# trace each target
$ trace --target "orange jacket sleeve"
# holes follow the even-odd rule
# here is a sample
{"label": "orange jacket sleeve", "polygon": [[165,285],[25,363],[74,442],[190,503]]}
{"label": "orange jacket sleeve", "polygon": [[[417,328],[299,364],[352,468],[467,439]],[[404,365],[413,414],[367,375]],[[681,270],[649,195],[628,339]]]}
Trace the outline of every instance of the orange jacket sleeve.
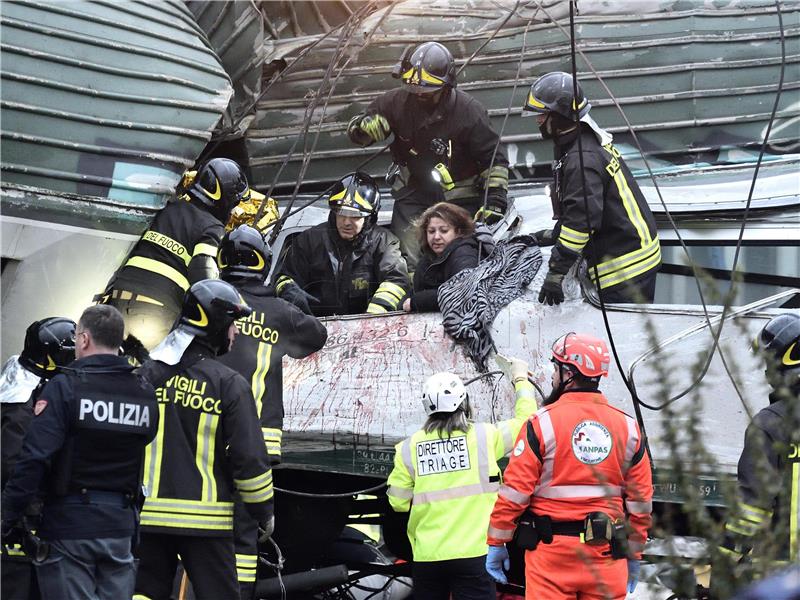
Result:
{"label": "orange jacket sleeve", "polygon": [[647,537],[647,532],[652,522],[652,501],[653,493],[651,465],[646,448],[646,441],[642,436],[637,424],[637,431],[639,435],[639,446],[634,454],[630,466],[625,474],[625,488],[624,492],[625,508],[629,518],[630,530],[628,538],[629,554],[631,558],[641,559]]}
{"label": "orange jacket sleeve", "polygon": [[527,421],[518,434],[508,465],[504,473],[503,480],[490,520],[487,541],[489,545],[499,546],[512,539],[518,518],[530,504],[530,498],[540,478],[544,450],[540,442],[541,432],[538,428],[538,420],[536,414]]}

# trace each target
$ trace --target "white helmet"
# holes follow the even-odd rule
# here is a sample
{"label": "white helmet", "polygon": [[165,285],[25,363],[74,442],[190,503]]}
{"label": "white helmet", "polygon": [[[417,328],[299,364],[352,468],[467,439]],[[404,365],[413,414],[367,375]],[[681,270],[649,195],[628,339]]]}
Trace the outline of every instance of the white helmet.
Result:
{"label": "white helmet", "polygon": [[428,378],[424,385],[422,399],[424,409],[427,415],[438,413],[454,413],[467,398],[467,391],[461,379],[456,374],[445,372],[439,372]]}

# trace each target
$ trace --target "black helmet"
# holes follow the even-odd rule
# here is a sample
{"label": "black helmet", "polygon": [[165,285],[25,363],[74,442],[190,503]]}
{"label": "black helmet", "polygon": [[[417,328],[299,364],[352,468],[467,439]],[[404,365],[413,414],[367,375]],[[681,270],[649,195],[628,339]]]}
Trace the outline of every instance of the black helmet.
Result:
{"label": "black helmet", "polygon": [[193,284],[186,294],[179,319],[178,326],[195,334],[196,338],[202,339],[220,356],[228,351],[228,340],[227,333],[232,323],[236,320],[250,315],[252,311],[236,289],[229,283],[216,279],[206,279]]}
{"label": "black helmet", "polygon": [[380,192],[374,179],[366,173],[356,172],[347,175],[334,185],[329,197],[328,203],[331,210],[335,213],[343,216],[362,217],[377,217],[380,207]]}
{"label": "black helmet", "polygon": [[217,262],[223,279],[228,280],[239,278],[255,279],[263,282],[269,270],[271,259],[271,250],[261,234],[253,227],[244,224],[225,234],[220,245],[217,255]]}
{"label": "black helmet", "polygon": [[40,377],[49,378],[57,373],[57,367],[68,365],[75,359],[75,339],[76,323],[70,319],[58,317],[52,317],[33,322],[27,329],[24,344],[24,348],[19,358],[20,365]]}
{"label": "black helmet", "polygon": [[[573,80],[570,74],[562,72],[551,72],[542,76],[532,84],[525,104],[523,108],[523,117],[526,111],[538,113],[545,113],[552,111],[573,122],[578,120],[588,113],[591,107],[579,84],[577,90],[580,100],[577,106],[573,106]],[[578,110],[578,119],[575,118],[575,110]]]}
{"label": "black helmet", "polygon": [[455,62],[451,53],[445,46],[436,42],[425,42],[417,47],[408,59],[401,59],[401,78],[411,92],[415,94],[425,94],[435,92],[447,86],[452,88],[456,87],[456,81]]}
{"label": "black helmet", "polygon": [[214,158],[205,163],[198,169],[195,179],[187,190],[190,197],[208,207],[210,213],[224,224],[228,220],[231,210],[242,201],[250,198],[250,191],[247,180],[241,168],[235,161],[225,158]]}
{"label": "black helmet", "polygon": [[776,316],[767,323],[754,341],[755,348],[776,359],[775,366],[778,371],[785,372],[800,371],[800,316],[789,313]]}

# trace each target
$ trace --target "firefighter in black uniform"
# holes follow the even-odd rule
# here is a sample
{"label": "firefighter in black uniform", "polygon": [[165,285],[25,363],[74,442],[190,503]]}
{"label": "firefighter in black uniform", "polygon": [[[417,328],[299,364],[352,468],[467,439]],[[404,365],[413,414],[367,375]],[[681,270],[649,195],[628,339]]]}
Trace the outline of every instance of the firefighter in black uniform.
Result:
{"label": "firefighter in black uniform", "polygon": [[42,487],[45,491],[41,524],[37,532],[42,541],[36,549],[35,566],[42,599],[89,598],[113,600],[132,596],[135,574],[132,545],[136,532],[140,475],[145,446],[155,435],[158,424],[158,411],[153,387],[133,372],[133,367],[116,353],[123,339],[124,324],[121,315],[114,307],[98,305],[86,308],[77,325],[75,348],[76,360],[48,383],[34,405],[34,417],[25,439],[15,471],[2,492],[3,536],[20,531],[25,508]]}
{"label": "firefighter in black uniform", "polygon": [[800,556],[800,315],[788,313],[779,315],[770,320],[757,337],[754,344],[767,360],[767,379],[773,389],[769,397],[770,404],[755,415],[745,434],[744,447],[738,463],[738,502],[732,506],[725,527],[725,535],[720,551],[720,562],[714,565],[712,590],[715,597],[730,598],[733,584],[738,588],[757,574],[788,564],[798,564]]}
{"label": "firefighter in black uniform", "polygon": [[331,209],[327,223],[317,225],[301,233],[292,242],[281,265],[276,269],[275,291],[280,297],[301,307],[309,299],[308,311],[317,316],[341,315],[362,313],[379,314],[400,309],[410,286],[407,265],[400,252],[398,240],[392,233],[376,225],[380,204],[380,193],[375,182],[369,175],[359,172],[346,175],[331,191],[328,202]]}
{"label": "firefighter in black uniform", "polygon": [[135,599],[165,600],[170,597],[179,555],[197,598],[214,600],[239,597],[233,543],[234,494],[236,490],[252,518],[263,524],[264,535],[270,534],[274,524],[272,475],[249,383],[238,373],[215,359],[228,351],[237,333],[235,321],[249,315],[251,311],[238,292],[228,282],[211,279],[197,282],[188,290],[177,326],[151,355],[153,359],[142,366],[142,372],[155,387],[162,419],[157,437],[147,449],[144,468],[145,503],[142,512],[142,540],[137,554],[140,560]]}
{"label": "firefighter in black uniform", "polygon": [[[508,162],[484,107],[470,95],[457,89],[455,62],[448,49],[436,42],[425,42],[409,53],[405,53],[393,73],[394,77],[403,79],[403,87],[385,93],[370,104],[365,113],[356,116],[349,122],[348,135],[355,144],[364,146],[381,141],[394,134],[391,149],[394,162],[389,177],[395,202],[392,218],[391,230],[400,240],[402,251],[412,271],[420,254],[412,223],[425,209],[443,200],[463,207],[472,215],[490,225],[501,219],[507,207]],[[488,201],[483,211],[485,195]]]}
{"label": "firefighter in black uniform", "polygon": [[116,306],[123,314],[128,332],[140,340],[150,350],[166,336],[178,316],[185,293],[192,284],[200,280],[218,277],[215,259],[218,246],[231,211],[240,202],[249,198],[250,192],[246,178],[240,166],[228,158],[214,158],[202,165],[197,172],[189,172],[184,176],[177,200],[167,204],[155,218],[148,229],[109,282],[104,293],[99,296],[100,302]]}
{"label": "firefighter in black uniform", "polygon": [[[0,376],[0,414],[2,425],[0,444],[2,448],[2,487],[4,488],[12,473],[23,444],[23,440],[33,417],[33,406],[47,381],[59,372],[59,367],[67,365],[75,359],[75,322],[69,319],[58,317],[50,317],[32,323],[27,329],[22,354],[9,358]],[[24,553],[21,543],[2,548],[2,585],[0,591],[3,598],[9,600],[25,600],[38,597],[34,572],[29,558]]]}
{"label": "firefighter in black uniform", "polygon": [[[611,134],[601,129],[589,115],[591,106],[578,85],[579,104],[573,102],[573,80],[570,74],[559,72],[551,72],[541,77],[532,85],[523,110],[538,113],[539,128],[543,138],[554,140],[554,184],[550,190],[557,224],[554,229],[536,233],[540,245],[554,245],[549,262],[549,267],[538,301],[550,305],[563,303],[562,281],[570,268],[582,254],[588,262],[588,274],[595,283],[595,264],[599,277],[599,286],[604,302],[654,302],[656,275],[661,263],[661,253],[654,217],[642,193],[617,149],[613,146]],[[579,151],[579,137],[583,163],[582,173]],[[584,199],[584,181],[588,212]]]}
{"label": "firefighter in black uniform", "polygon": [[[283,392],[282,359],[285,354],[295,359],[301,359],[321,349],[327,340],[327,331],[320,321],[287,302],[276,297],[272,288],[263,285],[270,268],[271,251],[261,234],[251,226],[241,225],[223,238],[218,255],[218,263],[222,279],[235,286],[253,312],[236,323],[240,333],[229,352],[220,358],[220,362],[239,372],[251,385],[265,445],[272,465],[280,463],[283,419]],[[247,513],[240,501],[235,504],[234,532],[237,568],[242,600],[252,600],[256,578],[258,523]]]}

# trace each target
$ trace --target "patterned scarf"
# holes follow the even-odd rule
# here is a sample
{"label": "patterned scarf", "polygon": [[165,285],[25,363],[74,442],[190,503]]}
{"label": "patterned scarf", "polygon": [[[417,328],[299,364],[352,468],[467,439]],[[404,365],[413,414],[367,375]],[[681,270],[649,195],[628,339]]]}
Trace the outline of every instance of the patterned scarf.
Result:
{"label": "patterned scarf", "polygon": [[439,287],[438,296],[445,331],[456,340],[465,343],[468,353],[480,370],[486,371],[486,358],[494,348],[491,332],[491,325],[498,312],[523,293],[525,288],[534,278],[542,263],[542,255],[534,237],[529,235],[521,235],[498,243],[491,255],[474,268],[461,271]]}

